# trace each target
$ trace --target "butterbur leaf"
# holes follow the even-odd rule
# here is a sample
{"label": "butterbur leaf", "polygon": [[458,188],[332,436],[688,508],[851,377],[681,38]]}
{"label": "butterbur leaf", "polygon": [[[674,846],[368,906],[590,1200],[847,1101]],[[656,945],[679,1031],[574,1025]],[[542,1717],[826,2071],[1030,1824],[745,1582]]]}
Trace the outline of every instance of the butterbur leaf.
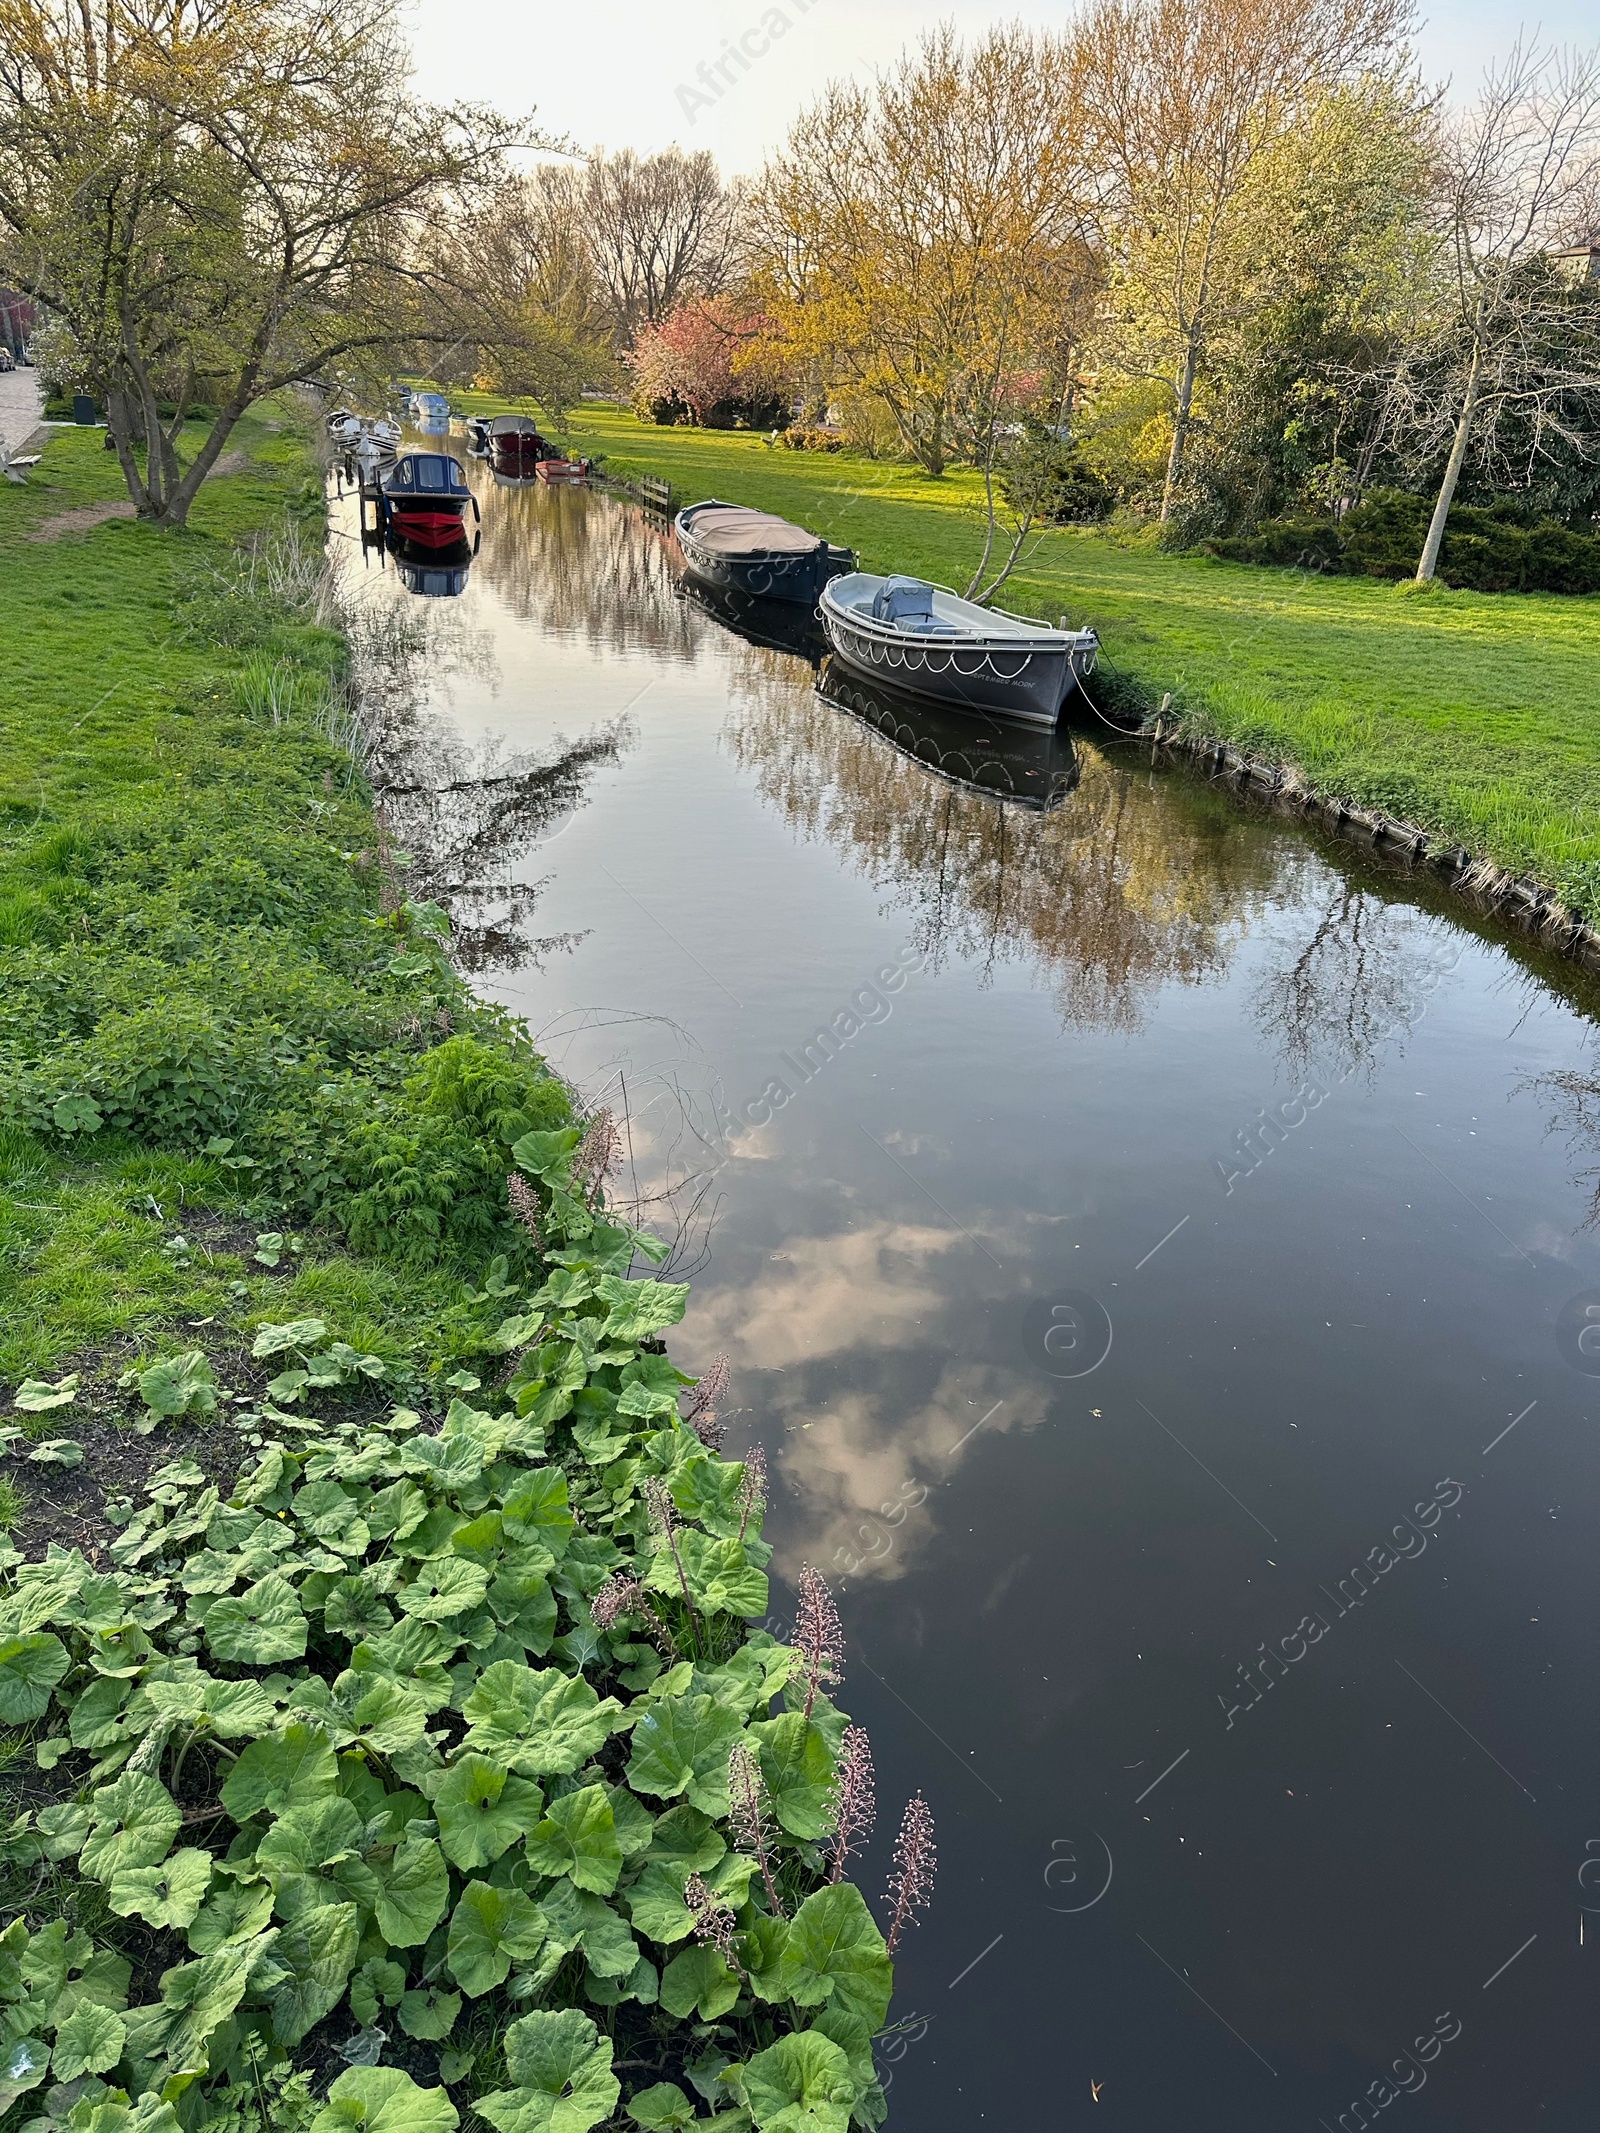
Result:
{"label": "butterbur leaf", "polygon": [[588,2133],[610,2115],[620,2095],[620,2084],[612,2071],[612,2039],[600,2037],[593,2022],[575,2009],[531,2014],[510,2025],[504,2038],[507,2067],[516,2086],[477,2100],[476,2110],[502,2133]]}
{"label": "butterbur leaf", "polygon": [[4,2113],[19,2096],[34,2088],[43,2080],[50,2063],[50,2048],[41,2037],[24,2036],[15,2040],[0,2043],[0,2114]]}
{"label": "butterbur leaf", "polygon": [[218,1599],[205,1614],[205,1638],[212,1655],[220,1661],[257,1667],[305,1657],[309,1627],[296,1593],[285,1577],[274,1571],[238,1597]]}
{"label": "butterbur leaf", "polygon": [[217,1401],[215,1382],[210,1363],[203,1351],[195,1350],[159,1361],[136,1374],[136,1382],[145,1407],[155,1417],[170,1417],[190,1413],[208,1415],[215,1412]]}
{"label": "butterbur leaf", "polygon": [[296,2044],[341,2000],[354,1963],[359,1937],[359,1914],[355,1903],[320,1906],[306,1913],[279,1935],[271,1954],[282,1975],[268,1998],[277,2042],[286,2047]]}
{"label": "butterbur leaf", "polygon": [[429,1838],[411,1837],[397,1847],[390,1866],[379,1873],[381,1892],[375,1908],[376,1923],[390,1946],[401,1948],[422,1945],[445,1916],[449,1902],[449,1874],[439,1845]]}
{"label": "butterbur leaf", "polygon": [[109,1786],[98,1789],[93,1796],[94,1827],[80,1854],[80,1870],[86,1877],[108,1882],[122,1871],[159,1865],[166,1857],[182,1823],[181,1811],[160,1781],[143,1773],[126,1773]]}
{"label": "butterbur leaf", "polygon": [[462,1708],[470,1726],[466,1745],[527,1776],[571,1774],[600,1752],[622,1707],[611,1697],[602,1701],[589,1683],[555,1669],[533,1670],[514,1661],[500,1660],[486,1667]]}
{"label": "butterbur leaf", "polygon": [[115,2067],[122,2055],[127,2030],[118,2013],[90,2003],[80,2006],[57,2027],[52,2067],[58,2081],[71,2081],[83,2073],[102,2074]]}
{"label": "butterbur leaf", "polygon": [[637,1968],[641,1954],[624,1920],[599,1896],[576,1888],[563,1878],[545,1889],[539,1898],[551,1944],[568,1950],[581,1946],[592,1970],[605,1979],[626,1978]]}
{"label": "butterbur leaf", "polygon": [[405,1993],[399,2002],[398,2017],[402,2029],[409,2035],[422,2041],[439,2042],[449,2035],[461,2010],[460,1994],[430,1990],[414,1989]]}
{"label": "butterbur leaf", "polygon": [[80,1382],[79,1374],[73,1373],[52,1384],[46,1381],[30,1379],[24,1382],[14,1396],[14,1406],[20,1411],[28,1413],[42,1412],[70,1404],[76,1397]]}
{"label": "butterbur leaf", "polygon": [[253,1357],[260,1358],[292,1350],[305,1350],[316,1346],[326,1338],[327,1328],[325,1321],[314,1318],[282,1324],[261,1326],[254,1339],[251,1352]]}
{"label": "butterbur leaf", "polygon": [[[227,1946],[203,1958],[168,1970],[162,1976],[162,2002],[169,2015],[164,2044],[170,2062],[176,2069],[198,2065],[210,2035],[238,2008],[254,1967],[275,1936],[264,1935],[253,1941]],[[129,2058],[139,2056],[133,2039],[134,2017],[144,2011],[136,2009],[130,2017]]]}
{"label": "butterbur leaf", "polygon": [[393,1617],[386,1602],[363,1576],[351,1575],[338,1580],[324,1602],[324,1623],[330,1633],[341,1636],[354,1645],[369,1637],[380,1635],[392,1626]]}
{"label": "butterbur leaf", "polygon": [[37,1816],[37,1826],[45,1856],[56,1861],[72,1857],[80,1851],[92,1825],[92,1812],[88,1807],[74,1803],[63,1803],[41,1809]]}
{"label": "butterbur leaf", "polygon": [[102,1123],[102,1113],[92,1098],[77,1092],[60,1097],[53,1105],[52,1118],[57,1130],[65,1135],[96,1132]]}
{"label": "butterbur leaf", "polygon": [[44,1440],[35,1445],[28,1455],[30,1462],[59,1465],[65,1468],[76,1467],[82,1463],[84,1456],[83,1446],[74,1440],[62,1438]]}
{"label": "butterbur leaf", "polygon": [[806,1899],[790,1924],[778,1972],[778,1982],[784,1996],[803,2006],[827,2004],[833,2009],[865,2022],[874,2033],[886,2017],[892,1988],[892,1965],[882,1936],[858,1888],[843,1881],[818,1891]]}
{"label": "butterbur leaf", "polygon": [[53,1689],[66,1672],[70,1662],[66,1648],[57,1637],[46,1632],[7,1638],[0,1645],[0,1722],[11,1725],[23,1725],[41,1717],[49,1708]]}
{"label": "butterbur leaf", "polygon": [[633,1729],[628,1781],[633,1790],[669,1800],[685,1793],[691,1804],[717,1819],[729,1813],[727,1770],[729,1752],[744,1731],[739,1717],[706,1695],[669,1698],[651,1706]]}
{"label": "butterbur leaf", "polygon": [[664,2082],[637,2093],[628,2102],[627,2109],[633,2121],[647,2133],[679,2133],[695,2124],[694,2104],[675,2083]]}
{"label": "butterbur leaf", "polygon": [[633,1281],[613,1274],[600,1277],[595,1292],[611,1307],[600,1329],[600,1338],[610,1344],[636,1346],[682,1320],[689,1295],[689,1284],[670,1284],[648,1279]]}
{"label": "butterbur leaf", "polygon": [[741,2078],[746,2099],[759,2133],[847,2133],[855,2092],[845,2053],[838,2045],[813,2031],[804,2031],[784,2036],[743,2066]]}
{"label": "butterbur leaf", "polygon": [[683,2020],[696,2012],[702,2020],[713,2021],[731,2008],[740,1993],[740,1978],[716,1947],[694,1946],[673,1957],[661,1974],[660,2004],[669,2013]]}
{"label": "butterbur leaf", "polygon": [[552,1185],[561,1186],[568,1182],[570,1159],[583,1137],[580,1128],[567,1128],[547,1132],[529,1131],[512,1144],[511,1155],[519,1169]]}
{"label": "butterbur leaf", "polygon": [[328,2089],[328,2105],[312,2122],[311,2133],[454,2133],[460,2122],[457,2111],[442,2087],[422,2088],[400,2069],[358,2066],[340,2075]]}
{"label": "butterbur leaf", "polygon": [[197,1916],[212,1875],[211,1854],[194,1847],[178,1851],[161,1866],[128,1869],[113,1876],[109,1887],[109,1907],[120,1916],[137,1915],[154,1927],[188,1928]]}
{"label": "butterbur leaf", "polygon": [[513,1962],[530,1963],[538,1954],[547,1935],[544,1914],[523,1891],[472,1880],[467,1886],[450,1920],[446,1962],[453,1978],[470,1997],[479,1997],[505,1981]]}
{"label": "butterbur leaf", "polygon": [[490,1576],[484,1567],[460,1557],[453,1556],[423,1561],[415,1580],[397,1590],[395,1597],[404,1612],[426,1622],[441,1622],[458,1616],[478,1606],[487,1588]]}
{"label": "butterbur leaf", "polygon": [[338,1785],[338,1762],[333,1748],[321,1730],[299,1721],[288,1724],[281,1733],[254,1742],[242,1752],[221,1792],[221,1802],[236,1823],[243,1824],[262,1811],[275,1815],[333,1794]]}
{"label": "butterbur leaf", "polygon": [[683,1896],[684,1872],[675,1874],[665,1865],[649,1863],[625,1893],[634,1927],[659,1943],[669,1945],[687,1938],[694,1922]]}
{"label": "butterbur leaf", "polygon": [[761,1772],[778,1823],[789,1834],[807,1841],[819,1840],[831,1830],[834,1799],[835,1762],[819,1729],[807,1721],[803,1712],[796,1711],[750,1726],[749,1733],[758,1746]]}
{"label": "butterbur leaf", "polygon": [[541,1542],[557,1560],[565,1554],[576,1525],[569,1503],[566,1475],[556,1468],[533,1468],[520,1477],[501,1507],[505,1530],[513,1540]]}
{"label": "butterbur leaf", "polygon": [[465,1871],[492,1862],[537,1825],[543,1808],[543,1796],[538,1785],[510,1775],[503,1765],[469,1751],[460,1757],[440,1784],[433,1803],[443,1849],[453,1863]]}
{"label": "butterbur leaf", "polygon": [[[402,1966],[385,1958],[369,1958],[357,1971],[350,1988],[349,2003],[354,2018],[364,2025],[375,2025],[381,2006],[397,2006],[406,1988],[406,1973]],[[374,2060],[360,2063],[378,2063]]]}
{"label": "butterbur leaf", "polygon": [[569,1877],[577,1887],[607,1896],[615,1889],[624,1857],[617,1837],[612,1809],[603,1785],[591,1785],[552,1801],[546,1815],[528,1837],[525,1849],[530,1866],[543,1875]]}
{"label": "butterbur leaf", "polygon": [[[736,1538],[716,1539],[686,1527],[677,1535],[677,1552],[694,1601],[707,1613],[726,1613],[749,1618],[766,1613],[770,1588],[766,1574],[750,1564],[744,1546]],[[645,1584],[651,1589],[671,1595],[679,1591],[677,1564],[670,1549],[659,1551]]]}
{"label": "butterbur leaf", "polygon": [[207,1956],[227,1946],[253,1939],[270,1924],[273,1896],[271,1885],[243,1883],[225,1880],[196,1916],[187,1933],[188,1946],[196,1956]]}

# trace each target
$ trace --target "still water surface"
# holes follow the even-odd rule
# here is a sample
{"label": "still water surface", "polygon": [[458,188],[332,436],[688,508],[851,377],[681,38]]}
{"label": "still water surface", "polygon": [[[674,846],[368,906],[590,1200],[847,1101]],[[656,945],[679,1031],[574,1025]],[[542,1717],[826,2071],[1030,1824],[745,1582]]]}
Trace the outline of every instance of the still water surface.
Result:
{"label": "still water surface", "polygon": [[881,1825],[862,1883],[875,1895],[905,1797],[927,1794],[942,1846],[936,1907],[902,1952],[895,2016],[919,2020],[886,2054],[893,2125],[914,2133],[999,2126],[1179,2133],[1392,2123],[1499,2133],[1600,2123],[1600,1360],[1579,1347],[1584,1301],[1600,1303],[1590,1011],[1577,979],[1430,894],[1099,733],[1001,765],[990,734],[945,768],[1011,781],[1026,806],[973,793],[818,694],[805,659],[743,641],[681,595],[671,542],[607,496],[498,488],[477,470],[485,537],[463,598],[420,601],[341,545],[361,602],[403,607],[426,635],[419,750],[392,804],[398,826],[454,906],[480,986],[526,1018],[559,1068],[631,1116],[626,1177],[698,1269],[675,1360],[732,1359],[729,1450],[761,1440],[774,1467],[775,1612],[807,1559],[833,1579],[850,1639],[845,1703],[873,1734]]}

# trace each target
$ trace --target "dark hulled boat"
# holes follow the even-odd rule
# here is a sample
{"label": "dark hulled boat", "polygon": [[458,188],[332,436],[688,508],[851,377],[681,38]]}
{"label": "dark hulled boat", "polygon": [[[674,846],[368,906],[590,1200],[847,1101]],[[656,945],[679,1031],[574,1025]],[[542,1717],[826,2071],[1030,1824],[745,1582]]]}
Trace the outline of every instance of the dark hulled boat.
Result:
{"label": "dark hulled boat", "polygon": [[513,475],[524,472],[531,477],[540,461],[560,456],[543,436],[532,418],[526,415],[508,414],[492,418],[486,425],[486,443],[497,470]]}
{"label": "dark hulled boat", "polygon": [[385,524],[399,538],[421,548],[444,549],[464,539],[468,506],[477,520],[478,508],[459,463],[447,454],[410,451],[400,456],[381,479]]}
{"label": "dark hulled boat", "polygon": [[855,569],[854,552],[830,544],[821,537],[772,514],[733,505],[712,499],[679,512],[673,524],[689,570],[709,585],[753,597],[814,604],[828,580]]}

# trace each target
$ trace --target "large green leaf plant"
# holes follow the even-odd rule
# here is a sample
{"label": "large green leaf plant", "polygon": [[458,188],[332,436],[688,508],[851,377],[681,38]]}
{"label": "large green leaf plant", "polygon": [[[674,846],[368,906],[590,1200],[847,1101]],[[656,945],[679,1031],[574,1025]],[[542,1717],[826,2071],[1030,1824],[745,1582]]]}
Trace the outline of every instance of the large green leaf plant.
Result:
{"label": "large green leaf plant", "polygon": [[[256,1452],[227,1496],[187,1458],[159,1470],[101,1566],[60,1547],[0,1575],[0,1720],[34,1728],[36,1760],[58,1796],[0,1832],[3,1857],[85,1885],[72,1916],[107,1919],[101,1938],[27,1905],[0,1934],[0,2108],[41,2133],[199,2133],[258,2091],[262,2071],[331,2052],[354,2062],[328,2089],[314,2132],[449,2133],[465,2108],[500,2133],[589,2133],[601,2124],[826,2133],[883,2120],[870,2047],[888,2012],[893,1967],[868,1907],[822,1852],[845,1718],[814,1685],[788,1693],[801,1656],[751,1625],[769,1606],[759,1495],[678,1418],[683,1377],[661,1351],[688,1289],[630,1271],[658,1242],[612,1219],[572,1173],[575,1133],[528,1133],[513,1154],[539,1190],[547,1277],[500,1327],[501,1383],[432,1417],[400,1406],[357,1421],[262,1405],[244,1418]],[[755,1759],[768,1807],[764,1861],[743,1850],[730,1818],[729,1764],[736,1751]],[[653,2069],[622,2096],[620,2059]],[[296,1326],[276,1346],[303,1350],[308,1329]]]}

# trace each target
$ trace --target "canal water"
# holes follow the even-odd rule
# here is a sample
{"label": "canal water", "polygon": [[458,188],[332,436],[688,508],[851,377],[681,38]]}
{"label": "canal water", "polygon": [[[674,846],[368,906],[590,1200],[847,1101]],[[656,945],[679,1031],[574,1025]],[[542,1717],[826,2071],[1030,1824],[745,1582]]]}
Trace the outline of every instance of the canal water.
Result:
{"label": "canal water", "polygon": [[1431,891],[1172,769],[1090,721],[1055,750],[819,695],[806,657],[743,639],[685,595],[670,537],[604,494],[499,488],[478,468],[483,544],[460,597],[425,599],[359,553],[351,504],[334,513],[353,603],[419,653],[390,706],[412,745],[387,763],[397,834],[454,910],[478,985],[523,1016],[557,1066],[629,1119],[623,1178],[695,1282],[673,1354],[686,1369],[730,1357],[729,1450],[764,1443],[773,1470],[774,1615],[806,1560],[830,1576],[848,1633],[844,1703],[872,1732],[881,1813],[863,1884],[876,1897],[905,1798],[929,1799],[941,1846],[935,1907],[905,1945],[883,2070],[903,2133],[1070,2127],[1176,2133],[1367,2125],[1386,2108],[1417,2129],[1594,2128],[1600,2105],[1600,1339],[1599,1080],[1582,982]]}

